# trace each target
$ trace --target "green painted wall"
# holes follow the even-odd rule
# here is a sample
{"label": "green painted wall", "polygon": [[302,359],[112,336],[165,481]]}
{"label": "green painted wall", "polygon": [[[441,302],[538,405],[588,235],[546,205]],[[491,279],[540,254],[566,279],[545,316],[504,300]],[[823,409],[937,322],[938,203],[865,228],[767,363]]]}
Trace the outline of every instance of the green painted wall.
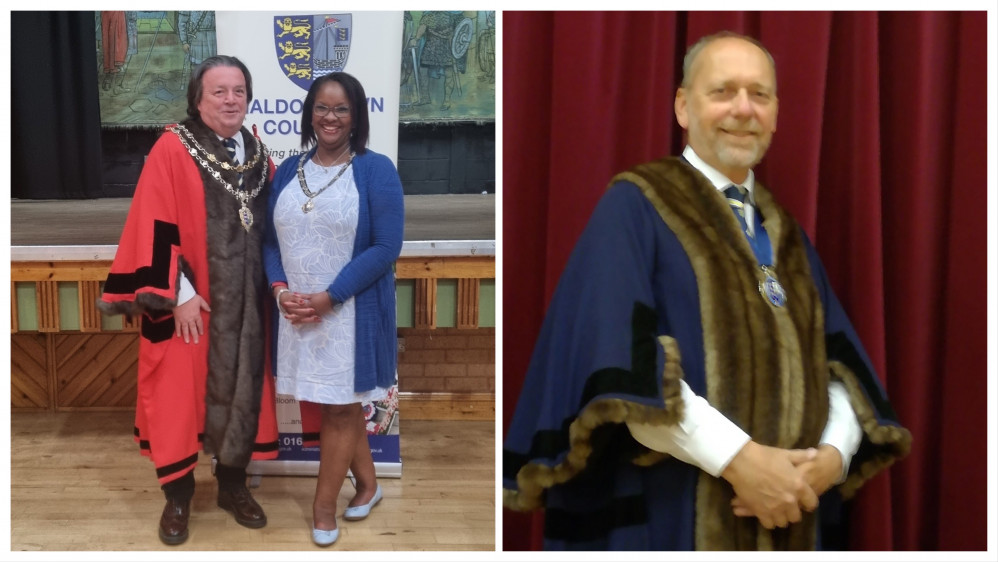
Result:
{"label": "green painted wall", "polygon": [[34,282],[16,282],[15,288],[18,316],[18,326],[20,330],[27,331],[35,331],[38,329],[37,314],[37,302]]}
{"label": "green painted wall", "polygon": [[78,283],[74,282],[59,282],[57,285],[58,289],[60,325],[60,330],[71,331],[78,331],[80,328],[79,315],[79,298]]}
{"label": "green painted wall", "polygon": [[479,327],[495,327],[495,279],[481,279],[479,291]]}
{"label": "green painted wall", "polygon": [[414,300],[415,280],[411,279],[396,280],[397,320],[397,327],[402,328],[409,328],[413,327],[414,319]]}
{"label": "green painted wall", "polygon": [[437,310],[436,327],[455,327],[457,323],[457,286],[458,284],[456,279],[438,279],[436,300]]}

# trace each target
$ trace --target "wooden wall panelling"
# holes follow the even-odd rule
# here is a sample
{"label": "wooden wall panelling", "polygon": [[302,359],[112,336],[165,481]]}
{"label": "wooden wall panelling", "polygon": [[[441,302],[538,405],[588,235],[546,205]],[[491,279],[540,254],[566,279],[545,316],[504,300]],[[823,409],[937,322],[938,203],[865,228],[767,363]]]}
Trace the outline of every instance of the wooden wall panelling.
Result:
{"label": "wooden wall panelling", "polygon": [[60,409],[83,407],[89,408],[102,407],[109,408],[134,406],[137,375],[138,335],[113,333],[97,334],[83,334],[67,333],[54,336],[55,369],[58,374],[56,402],[56,407]]}
{"label": "wooden wall panelling", "polygon": [[111,260],[67,261],[20,261],[11,263],[11,275],[13,280],[24,281],[103,281],[107,278],[110,267]]}
{"label": "wooden wall panelling", "polygon": [[464,278],[458,279],[457,296],[457,327],[461,329],[473,329],[478,327],[479,319],[479,297],[480,279],[474,278]]}
{"label": "wooden wall panelling", "polygon": [[16,289],[16,284],[12,280],[11,285],[11,298],[10,302],[11,312],[11,330],[12,334],[18,332],[18,313]]}
{"label": "wooden wall panelling", "polygon": [[415,278],[414,303],[414,314],[413,323],[416,328],[436,328],[436,304],[437,282],[437,278]]}
{"label": "wooden wall panelling", "polygon": [[101,294],[100,287],[100,281],[78,281],[79,290],[78,292],[80,332],[99,332],[101,329],[101,314],[95,305]]}
{"label": "wooden wall panelling", "polygon": [[[96,302],[100,296],[100,285],[106,278],[111,261],[80,261],[76,262],[12,262],[11,299],[12,357],[11,388],[11,407],[18,410],[90,410],[134,408],[136,391],[138,344],[141,317],[129,319],[122,316],[122,329],[104,332]],[[437,279],[457,279],[457,329],[477,329],[479,321],[480,280],[495,278],[495,256],[400,257],[396,271],[397,279],[414,279],[413,310],[414,327],[437,330]],[[414,415],[425,409],[440,412],[421,412],[425,416],[437,415],[482,418],[494,416],[494,395],[490,393],[462,393],[452,395],[447,405],[435,400],[422,405],[418,397],[412,408]],[[78,283],[80,332],[60,332],[60,305],[58,283],[67,281]],[[19,318],[24,312],[17,309],[17,282],[34,282],[38,332],[20,332]]]}
{"label": "wooden wall panelling", "polygon": [[36,333],[12,334],[11,341],[11,409],[50,409],[54,406],[51,400],[49,368],[49,347],[47,340],[52,336]]}
{"label": "wooden wall panelling", "polygon": [[472,420],[495,420],[495,414],[494,393],[446,393],[433,392],[429,393],[399,393],[400,410],[406,419],[431,420],[453,420],[457,419]]}
{"label": "wooden wall panelling", "polygon": [[396,277],[400,279],[411,278],[495,278],[495,256],[459,256],[457,257],[416,257],[400,258],[396,263]]}
{"label": "wooden wall panelling", "polygon": [[60,327],[59,304],[58,283],[55,281],[38,281],[36,284],[38,331],[49,333],[58,332]]}

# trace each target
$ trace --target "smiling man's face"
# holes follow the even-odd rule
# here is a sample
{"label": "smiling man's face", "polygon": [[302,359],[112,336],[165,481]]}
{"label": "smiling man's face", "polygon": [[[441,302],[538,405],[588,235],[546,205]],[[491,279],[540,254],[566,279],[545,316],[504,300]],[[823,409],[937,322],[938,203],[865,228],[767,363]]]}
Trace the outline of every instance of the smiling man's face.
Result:
{"label": "smiling man's face", "polygon": [[743,182],[748,173],[765,155],[776,128],[778,107],[775,72],[766,54],[750,42],[736,38],[720,38],[706,45],[693,62],[688,86],[677,91],[675,107],[678,122],[687,132],[689,144],[701,159],[737,183]]}
{"label": "smiling man's face", "polygon": [[241,69],[231,66],[216,66],[207,70],[202,77],[202,94],[197,106],[202,121],[217,134],[223,137],[232,137],[240,130],[247,111],[248,99],[246,81]]}

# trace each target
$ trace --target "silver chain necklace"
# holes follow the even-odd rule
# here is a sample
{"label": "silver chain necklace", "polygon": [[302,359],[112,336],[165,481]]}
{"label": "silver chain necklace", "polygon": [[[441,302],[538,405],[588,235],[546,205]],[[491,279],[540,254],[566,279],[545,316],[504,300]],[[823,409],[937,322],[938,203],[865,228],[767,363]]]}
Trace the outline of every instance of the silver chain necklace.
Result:
{"label": "silver chain necklace", "polygon": [[299,159],[297,170],[297,174],[302,192],[308,197],[308,201],[302,206],[303,213],[307,214],[314,209],[314,199],[337,181],[350,166],[355,155],[352,150],[349,158],[337,174],[321,189],[314,193],[309,190],[305,177],[303,169],[304,163],[308,158],[303,157]]}
{"label": "silver chain necklace", "polygon": [[[256,188],[251,191],[237,189],[222,178],[221,173],[210,164],[213,163],[219,165],[225,169],[238,171],[239,167],[232,166],[224,162],[219,163],[215,157],[201,146],[194,138],[192,134],[182,125],[177,125],[167,128],[176,134],[189,153],[202,167],[206,171],[240,202],[241,206],[238,212],[240,222],[245,230],[249,232],[254,220],[253,214],[246,203],[258,195],[266,181],[266,175],[262,173]],[[261,155],[268,150],[261,141],[254,137],[258,149],[252,162],[254,166],[262,161]],[[192,147],[188,142],[189,139],[197,148]],[[249,170],[247,166],[244,170]]]}
{"label": "silver chain necklace", "polygon": [[[204,153],[207,160],[214,164],[221,166],[224,170],[233,170],[240,173],[243,173],[256,166],[262,155],[262,151],[258,150],[251,161],[238,165],[234,165],[225,160],[220,160],[212,153],[200,145],[191,132],[186,129],[182,124],[175,127],[185,134],[189,142],[196,148]],[[254,142],[260,142],[257,138],[253,136]]]}

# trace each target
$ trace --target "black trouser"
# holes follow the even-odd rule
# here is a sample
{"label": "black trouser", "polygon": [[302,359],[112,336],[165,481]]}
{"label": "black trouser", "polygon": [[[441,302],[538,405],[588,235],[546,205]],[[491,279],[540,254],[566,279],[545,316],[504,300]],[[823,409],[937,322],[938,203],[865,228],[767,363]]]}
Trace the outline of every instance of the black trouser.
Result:
{"label": "black trouser", "polygon": [[[183,502],[190,501],[194,494],[195,483],[194,472],[193,469],[181,477],[161,486],[167,498]],[[245,486],[246,476],[246,471],[244,467],[230,467],[216,462],[215,475],[218,481],[219,490],[231,491]]]}

